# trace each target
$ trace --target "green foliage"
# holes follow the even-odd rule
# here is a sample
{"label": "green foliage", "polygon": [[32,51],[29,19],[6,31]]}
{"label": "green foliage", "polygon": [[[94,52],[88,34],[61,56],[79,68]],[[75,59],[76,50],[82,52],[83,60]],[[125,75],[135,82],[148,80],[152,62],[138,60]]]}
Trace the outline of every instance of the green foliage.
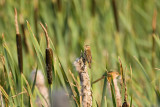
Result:
{"label": "green foliage", "polygon": [[[53,51],[53,84],[51,87],[52,91],[60,87],[64,88],[71,100],[74,106],[80,106],[80,81],[77,73],[73,65],[73,63],[83,50],[84,45],[87,44],[91,46],[92,58],[92,67],[90,71],[89,69],[91,82],[101,77],[105,72],[106,66],[108,70],[113,69],[120,72],[118,60],[119,56],[122,60],[123,69],[126,66],[126,78],[127,92],[129,97],[127,101],[131,103],[129,105],[146,107],[147,106],[156,106],[160,104],[160,74],[159,70],[160,60],[160,41],[159,37],[160,29],[160,13],[159,15],[160,7],[160,0],[122,0],[124,1],[115,0],[117,4],[119,25],[120,32],[117,32],[112,9],[111,0],[95,0],[95,4],[93,8],[92,3],[93,0],[61,0],[60,4],[57,3],[58,0],[36,0],[23,0],[19,1],[7,0],[0,0],[0,35],[4,32],[4,37],[0,36],[0,57],[2,57],[0,61],[0,90],[3,96],[3,101],[6,105],[10,105],[11,107],[18,106],[35,106],[36,95],[39,95],[41,102],[44,98],[35,86],[35,82],[31,81],[30,78],[31,71],[37,67],[42,70],[47,88],[48,88],[47,81],[45,61],[45,56],[46,42],[43,30],[41,28],[39,22],[46,23],[49,37],[50,37],[50,45]],[[93,105],[96,106],[116,106],[116,101],[114,97],[114,86],[109,90],[107,82],[107,76],[104,79],[92,85]],[[22,76],[19,72],[17,55],[15,26],[14,25],[14,8],[17,7],[18,15],[19,29],[23,39],[24,38],[20,26],[24,24],[27,42],[29,47],[29,52],[25,53],[25,47],[23,42],[23,72]],[[153,36],[155,40],[155,68],[152,69],[152,19],[154,8],[157,8],[157,21],[156,34]],[[37,26],[34,17],[36,8],[38,9],[37,14]],[[131,64],[133,72],[129,71]],[[93,15],[93,10],[96,13]],[[38,30],[36,32],[36,26]]]}

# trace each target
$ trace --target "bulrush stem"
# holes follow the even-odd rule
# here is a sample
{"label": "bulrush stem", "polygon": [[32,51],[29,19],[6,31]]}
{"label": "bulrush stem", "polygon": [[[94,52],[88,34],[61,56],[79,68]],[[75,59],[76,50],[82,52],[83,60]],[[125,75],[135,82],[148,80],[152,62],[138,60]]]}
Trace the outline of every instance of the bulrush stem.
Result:
{"label": "bulrush stem", "polygon": [[87,69],[86,62],[85,58],[83,58],[82,55],[79,59],[78,57],[74,63],[74,65],[79,74],[81,84],[81,88],[82,102],[82,106],[85,107],[91,107],[92,105],[92,94],[90,85],[90,81]]}
{"label": "bulrush stem", "polygon": [[50,86],[52,83],[52,65],[53,53],[52,49],[50,47],[49,42],[49,38],[48,33],[46,29],[43,25],[41,22],[40,24],[45,33],[46,40],[47,42],[46,55],[46,67],[48,82]]}
{"label": "bulrush stem", "polygon": [[[16,41],[17,47],[18,61],[19,68],[21,75],[21,91],[23,92],[23,80],[22,76],[23,72],[23,58],[22,54],[23,56],[22,51],[22,43],[21,36],[19,32],[18,24],[17,15],[17,11],[15,7],[15,20],[16,34]],[[21,107],[23,107],[23,94],[21,96]]]}
{"label": "bulrush stem", "polygon": [[45,33],[47,44],[47,48],[51,47],[49,45],[49,38],[48,33],[46,29],[41,22],[40,24],[43,29]]}
{"label": "bulrush stem", "polygon": [[61,0],[57,0],[58,11],[61,12],[62,8],[62,5]]}
{"label": "bulrush stem", "polygon": [[96,8],[96,2],[97,1],[93,0],[92,0],[91,4],[92,2],[91,6],[91,10],[92,16],[95,16]]}
{"label": "bulrush stem", "polygon": [[121,97],[119,89],[117,82],[117,79],[113,79],[114,86],[115,90],[116,99],[117,105],[117,107],[121,107],[122,103],[121,102]]}
{"label": "bulrush stem", "polygon": [[15,21],[16,33],[16,37],[17,49],[18,59],[19,69],[22,74],[23,72],[23,62],[22,49],[22,43],[21,36],[19,32],[18,24],[17,15],[17,11],[15,7]]}
{"label": "bulrush stem", "polygon": [[16,34],[19,34],[18,22],[17,18],[18,20],[17,15],[17,11],[15,7],[15,24],[16,30]]}
{"label": "bulrush stem", "polygon": [[119,31],[119,27],[118,14],[117,9],[116,0],[111,0],[112,4],[112,7],[115,21],[116,29],[118,33]]}
{"label": "bulrush stem", "polygon": [[156,34],[155,33],[156,29],[156,24],[157,14],[157,10],[155,8],[154,11],[152,22],[152,33]]}
{"label": "bulrush stem", "polygon": [[156,55],[155,50],[155,41],[154,37],[156,29],[156,21],[157,15],[157,11],[158,10],[154,9],[154,13],[152,21],[152,70],[154,70],[155,64],[155,53]]}
{"label": "bulrush stem", "polygon": [[125,91],[124,102],[122,106],[123,107],[129,107],[129,104],[127,102],[127,96],[128,96],[127,92],[127,88],[126,84],[125,75],[124,76],[124,81]]}
{"label": "bulrush stem", "polygon": [[28,44],[26,39],[25,28],[23,23],[21,23],[21,27],[23,35],[23,41],[25,48],[25,50],[28,54],[29,50]]}
{"label": "bulrush stem", "polygon": [[124,81],[123,69],[122,64],[120,57],[117,59],[119,59],[120,67],[121,81],[120,83],[121,87],[121,92],[122,94],[122,90]]}
{"label": "bulrush stem", "polygon": [[38,15],[39,17],[38,12],[38,0],[34,0],[34,21],[36,34],[36,38],[39,43],[39,39],[40,40],[38,33]]}

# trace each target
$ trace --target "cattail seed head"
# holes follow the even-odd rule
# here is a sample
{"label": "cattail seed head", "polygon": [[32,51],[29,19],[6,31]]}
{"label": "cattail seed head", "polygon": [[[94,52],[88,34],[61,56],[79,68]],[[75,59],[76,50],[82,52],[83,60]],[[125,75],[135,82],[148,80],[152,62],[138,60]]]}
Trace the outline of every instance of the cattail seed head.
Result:
{"label": "cattail seed head", "polygon": [[22,74],[23,72],[23,62],[22,49],[22,44],[21,35],[20,34],[16,34],[16,39],[17,47],[18,61],[19,69]]}
{"label": "cattail seed head", "polygon": [[52,65],[53,53],[51,48],[46,48],[46,68],[48,81],[49,84],[52,84]]}
{"label": "cattail seed head", "polygon": [[[49,38],[48,33],[46,28],[44,27],[42,23],[40,23],[41,26],[45,33],[46,40],[47,42],[46,55],[46,67],[48,82],[50,86],[52,83],[52,66],[53,52],[51,48],[50,49]],[[47,24],[46,25],[47,27]]]}
{"label": "cattail seed head", "polygon": [[90,61],[89,62],[87,61],[89,60],[90,60],[92,59],[87,59],[92,57],[89,56],[91,56],[91,52],[88,53],[88,48],[90,51],[90,47],[91,46],[87,45],[86,44],[84,52],[85,53],[81,54],[80,58],[78,58],[74,61],[74,65],[79,74],[81,85],[81,89],[82,103],[82,107],[92,107],[92,95],[90,83],[90,79],[88,73],[86,63],[87,62],[88,62],[88,63],[88,65]]}

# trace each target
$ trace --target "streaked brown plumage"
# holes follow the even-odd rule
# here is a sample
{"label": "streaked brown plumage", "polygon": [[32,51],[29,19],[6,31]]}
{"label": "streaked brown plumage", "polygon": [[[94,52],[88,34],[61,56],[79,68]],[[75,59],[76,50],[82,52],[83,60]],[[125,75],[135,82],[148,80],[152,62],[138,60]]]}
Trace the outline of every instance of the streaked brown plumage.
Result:
{"label": "streaked brown plumage", "polygon": [[85,45],[84,48],[84,57],[87,62],[88,62],[89,68],[91,68],[92,59],[91,50],[89,45]]}

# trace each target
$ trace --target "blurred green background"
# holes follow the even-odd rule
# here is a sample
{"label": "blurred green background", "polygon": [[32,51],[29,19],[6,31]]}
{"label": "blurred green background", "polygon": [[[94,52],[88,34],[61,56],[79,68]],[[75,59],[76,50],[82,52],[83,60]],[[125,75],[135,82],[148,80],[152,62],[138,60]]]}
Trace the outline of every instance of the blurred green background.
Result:
{"label": "blurred green background", "polygon": [[[31,71],[38,66],[38,69],[43,69],[37,57],[31,35],[32,35],[27,27],[26,19],[29,23],[34,33],[38,38],[40,49],[42,53],[42,57],[45,58],[45,53],[46,43],[44,33],[39,23],[47,24],[48,33],[53,45],[52,45],[54,57],[54,71],[53,88],[60,87],[60,86],[65,87],[66,81],[61,70],[63,67],[66,77],[73,81],[69,71],[70,69],[77,79],[79,74],[75,70],[73,64],[74,60],[79,56],[85,44],[91,45],[92,59],[92,67],[89,73],[91,82],[99,78],[104,74],[106,70],[117,70],[119,73],[119,65],[118,56],[121,58],[126,77],[128,96],[128,102],[130,102],[132,95],[132,104],[136,107],[146,107],[157,106],[158,99],[155,93],[160,91],[160,75],[159,71],[160,59],[160,42],[159,38],[160,28],[160,0],[116,0],[118,16],[119,32],[117,32],[111,0],[0,0],[0,35],[4,33],[5,42],[10,52],[12,61],[7,60],[9,63],[14,65],[15,71],[18,71],[18,66],[16,42],[16,32],[14,22],[14,8],[17,8],[19,25],[20,33],[22,34],[21,25],[24,24],[27,42],[29,47],[29,52],[25,52],[25,46],[23,45],[23,49],[24,74],[31,85],[30,76]],[[100,106],[101,102],[104,80],[102,80],[92,85],[93,99],[93,106],[96,106],[96,102]],[[152,67],[152,41],[153,37],[152,30],[152,22],[154,9],[157,9],[157,25],[154,38],[155,40],[155,51],[154,64]],[[8,90],[9,85],[8,81],[4,76],[3,64],[1,60],[0,67],[0,74],[1,78],[0,85],[6,90],[9,95],[11,95],[10,90]],[[106,102],[109,107],[113,106],[112,103],[112,99],[107,88],[106,89],[108,93],[105,94],[106,98]],[[1,56],[4,56],[3,43],[2,35],[0,37],[0,52]],[[133,71],[131,76],[130,65]],[[63,65],[59,67],[59,61]],[[123,93],[122,98],[123,100]]]}

